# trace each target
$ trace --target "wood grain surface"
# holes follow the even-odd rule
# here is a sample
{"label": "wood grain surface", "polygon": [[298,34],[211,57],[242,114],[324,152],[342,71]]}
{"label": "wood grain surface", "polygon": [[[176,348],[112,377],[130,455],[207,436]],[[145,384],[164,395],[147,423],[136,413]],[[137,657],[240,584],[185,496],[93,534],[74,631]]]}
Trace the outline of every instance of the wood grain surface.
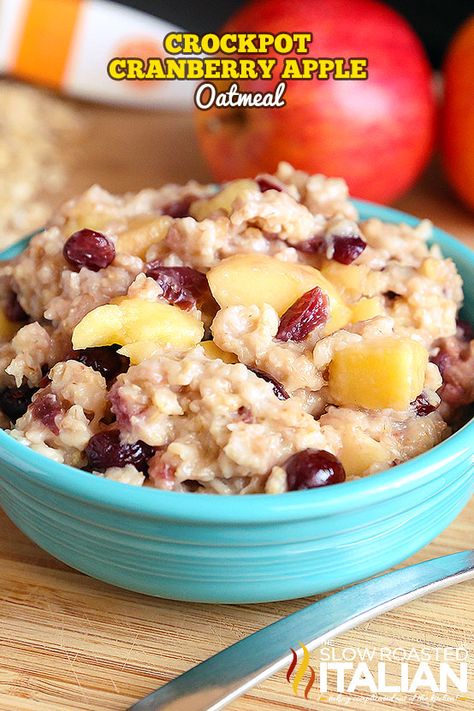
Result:
{"label": "wood grain surface", "polygon": [[[123,711],[134,701],[196,663],[255,630],[303,606],[308,600],[250,606],[214,606],[160,600],[124,591],[89,578],[60,563],[31,543],[4,515],[0,513],[0,711]],[[467,650],[469,669],[469,692],[457,696],[452,686],[447,694],[403,695],[398,700],[371,698],[370,693],[337,694],[333,679],[328,693],[320,694],[313,689],[308,700],[295,695],[282,672],[230,706],[235,711],[273,711],[341,708],[374,710],[378,709],[468,711],[474,707],[474,583],[464,583],[395,610],[335,640],[331,648],[335,657],[369,649],[377,658],[383,648],[401,648],[414,657],[425,649],[453,647]],[[197,151],[190,116],[116,110],[80,105],[76,106],[88,123],[87,135],[74,160],[70,191],[82,190],[94,181],[113,191],[132,190],[195,177],[202,180],[210,179]],[[398,203],[400,208],[430,219],[474,246],[474,219],[451,195],[435,165],[413,191]],[[474,500],[447,530],[409,562],[415,562],[474,546]],[[396,664],[388,666],[388,682],[395,683]],[[410,663],[411,676],[419,663],[414,658]],[[375,673],[376,661],[368,667]]]}

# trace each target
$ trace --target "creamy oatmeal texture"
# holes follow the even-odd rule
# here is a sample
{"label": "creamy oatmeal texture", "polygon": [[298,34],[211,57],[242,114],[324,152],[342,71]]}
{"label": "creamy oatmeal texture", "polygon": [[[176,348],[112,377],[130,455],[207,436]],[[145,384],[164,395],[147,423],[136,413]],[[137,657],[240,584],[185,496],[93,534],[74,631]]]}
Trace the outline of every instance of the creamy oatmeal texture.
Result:
{"label": "creamy oatmeal texture", "polygon": [[307,175],[282,162],[275,174],[231,182],[220,188],[193,183],[117,197],[96,186],[63,206],[46,231],[34,237],[22,255],[0,267],[1,422],[14,438],[46,456],[120,482],[176,491],[226,494],[273,493],[332,484],[384,470],[432,448],[459,426],[474,398],[474,348],[469,327],[456,319],[463,299],[461,280],[451,259],[443,259],[439,247],[427,245],[432,225],[424,220],[415,228],[372,220],[360,222],[343,180]]}

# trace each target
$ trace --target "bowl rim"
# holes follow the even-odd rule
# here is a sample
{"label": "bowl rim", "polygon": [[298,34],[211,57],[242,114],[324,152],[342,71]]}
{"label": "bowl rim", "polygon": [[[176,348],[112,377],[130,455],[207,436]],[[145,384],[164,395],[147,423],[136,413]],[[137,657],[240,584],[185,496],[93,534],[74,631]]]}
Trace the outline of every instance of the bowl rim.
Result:
{"label": "bowl rim", "polygon": [[[245,524],[264,524],[309,519],[319,516],[328,516],[366,507],[397,496],[431,481],[442,473],[443,469],[471,455],[474,438],[474,419],[448,438],[423,454],[385,471],[325,488],[277,494],[226,495],[172,492],[146,487],[138,487],[109,480],[55,461],[33,451],[0,429],[0,464],[5,463],[14,469],[21,470],[25,478],[33,479],[35,484],[61,495],[79,500],[95,508],[115,510],[136,517],[234,525]],[[378,218],[385,222],[402,222],[414,226],[420,223],[420,219],[397,210],[366,201],[353,200],[363,219]],[[433,241],[447,248],[454,260],[461,259],[468,262],[474,267],[474,252],[443,230],[433,227]],[[29,241],[31,235],[0,254],[0,259],[7,259],[20,251]]]}

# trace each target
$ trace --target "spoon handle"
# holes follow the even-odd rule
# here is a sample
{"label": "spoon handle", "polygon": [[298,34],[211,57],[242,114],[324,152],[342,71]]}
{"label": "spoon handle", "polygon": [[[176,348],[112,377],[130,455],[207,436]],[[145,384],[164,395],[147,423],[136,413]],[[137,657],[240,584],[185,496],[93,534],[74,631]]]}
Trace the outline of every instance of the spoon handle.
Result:
{"label": "spoon handle", "polygon": [[[258,631],[218,653],[174,679],[132,706],[130,711],[218,711],[251,688],[291,663],[293,656],[289,648],[299,647],[302,642],[310,652],[330,639],[383,613],[439,589],[474,578],[474,550],[469,550],[433,559],[373,578],[328,596]],[[299,649],[298,656],[304,651]]]}

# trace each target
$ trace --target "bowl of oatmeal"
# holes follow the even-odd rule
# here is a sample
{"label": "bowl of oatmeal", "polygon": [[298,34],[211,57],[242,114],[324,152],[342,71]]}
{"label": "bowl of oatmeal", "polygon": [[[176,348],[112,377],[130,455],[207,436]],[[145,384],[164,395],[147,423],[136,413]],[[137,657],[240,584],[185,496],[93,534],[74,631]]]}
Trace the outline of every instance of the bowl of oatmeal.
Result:
{"label": "bowl of oatmeal", "polygon": [[193,183],[115,197],[96,186],[62,207],[45,230],[4,254],[0,270],[0,358],[1,362],[0,501],[8,515],[39,545],[81,571],[123,587],[170,598],[225,602],[249,602],[282,599],[320,592],[371,575],[406,558],[442,531],[466,503],[473,491],[471,403],[474,399],[474,344],[469,324],[473,319],[472,252],[430,224],[384,207],[350,200],[343,180],[307,175],[282,163],[275,174],[216,186]]}

